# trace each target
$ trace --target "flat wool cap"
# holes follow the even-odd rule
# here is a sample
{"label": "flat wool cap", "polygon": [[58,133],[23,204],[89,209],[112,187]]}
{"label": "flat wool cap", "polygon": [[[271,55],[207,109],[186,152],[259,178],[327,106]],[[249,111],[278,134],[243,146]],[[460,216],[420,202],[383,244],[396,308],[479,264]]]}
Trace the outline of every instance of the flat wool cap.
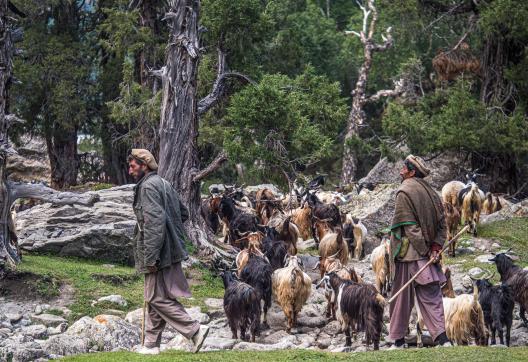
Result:
{"label": "flat wool cap", "polygon": [[151,152],[145,149],[132,149],[131,154],[134,158],[141,160],[146,163],[149,168],[153,171],[155,171],[158,169],[158,165],[154,157],[151,153]]}
{"label": "flat wool cap", "polygon": [[418,156],[411,155],[407,156],[406,161],[408,161],[425,176],[429,175],[431,171],[430,170],[426,165],[424,160],[420,157]]}

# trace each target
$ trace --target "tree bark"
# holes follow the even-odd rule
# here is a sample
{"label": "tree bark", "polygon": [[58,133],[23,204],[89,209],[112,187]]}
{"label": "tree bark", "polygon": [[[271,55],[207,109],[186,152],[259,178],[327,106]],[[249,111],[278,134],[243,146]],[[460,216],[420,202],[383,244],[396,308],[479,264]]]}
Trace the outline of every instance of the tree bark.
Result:
{"label": "tree bark", "polygon": [[25,184],[8,182],[6,174],[6,162],[8,154],[16,152],[10,146],[8,140],[8,130],[10,125],[19,120],[14,115],[8,114],[8,92],[12,77],[12,59],[14,52],[11,35],[11,25],[7,14],[8,0],[0,0],[0,280],[4,277],[10,268],[15,268],[21,257],[17,244],[17,240],[10,211],[12,203],[18,198],[35,198],[57,204],[76,204],[91,205],[98,200],[97,195],[89,194],[62,193],[39,184]]}
{"label": "tree bark", "polygon": [[208,168],[206,173],[200,171],[197,142],[199,125],[197,93],[197,73],[199,62],[199,49],[198,26],[200,6],[200,0],[171,0],[168,13],[165,18],[168,22],[170,33],[165,66],[162,76],[163,84],[163,95],[160,128],[160,155],[159,174],[173,184],[180,194],[183,202],[189,209],[189,221],[185,223],[187,233],[193,244],[198,246],[202,255],[219,266],[230,266],[233,257],[230,248],[220,246],[217,242],[215,237],[209,230],[199,212],[200,204],[200,180],[216,169],[222,163],[217,161],[217,166]]}
{"label": "tree bark", "polygon": [[67,187],[72,186],[77,184],[77,178],[79,163],[77,152],[77,131],[75,128],[67,129],[55,124],[50,134],[46,135],[47,146],[51,169],[51,185],[53,188],[60,189]]}
{"label": "tree bark", "polygon": [[378,15],[377,11],[374,5],[374,0],[368,0],[367,5],[363,6],[358,3],[363,13],[363,27],[360,32],[352,31],[345,32],[348,34],[357,36],[363,44],[364,56],[363,63],[358,73],[358,77],[352,95],[352,106],[347,121],[347,131],[345,135],[341,177],[341,184],[346,185],[352,183],[355,179],[358,167],[358,160],[354,150],[351,146],[353,139],[359,137],[359,129],[366,121],[366,115],[364,111],[364,107],[367,102],[374,101],[383,95],[394,95],[398,92],[389,90],[377,92],[374,96],[367,97],[366,92],[367,83],[372,64],[373,53],[377,51],[383,51],[391,47],[393,43],[391,33],[391,28],[386,29],[386,37],[382,36],[384,42],[380,44],[375,43],[374,36]]}

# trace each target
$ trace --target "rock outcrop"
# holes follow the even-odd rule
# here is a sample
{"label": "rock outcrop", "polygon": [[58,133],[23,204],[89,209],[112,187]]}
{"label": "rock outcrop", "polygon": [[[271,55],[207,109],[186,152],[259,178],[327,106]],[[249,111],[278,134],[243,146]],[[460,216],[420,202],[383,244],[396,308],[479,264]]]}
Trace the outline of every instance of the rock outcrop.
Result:
{"label": "rock outcrop", "polygon": [[51,253],[63,256],[73,256],[133,264],[132,243],[133,232],[136,221],[132,208],[133,196],[132,185],[125,185],[108,189],[92,192],[99,195],[100,201],[95,203],[93,207],[77,205],[55,207],[48,203],[38,205],[17,214],[16,223],[20,247],[25,250]]}

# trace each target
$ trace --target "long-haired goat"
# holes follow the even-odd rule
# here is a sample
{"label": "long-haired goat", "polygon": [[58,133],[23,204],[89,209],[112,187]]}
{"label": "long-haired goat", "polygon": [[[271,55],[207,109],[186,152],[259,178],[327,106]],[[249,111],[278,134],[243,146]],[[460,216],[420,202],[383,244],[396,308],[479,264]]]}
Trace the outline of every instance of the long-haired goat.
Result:
{"label": "long-haired goat", "polygon": [[233,339],[237,339],[237,333],[240,328],[241,339],[246,339],[246,330],[248,326],[251,334],[251,341],[255,343],[255,336],[259,333],[261,309],[260,298],[256,289],[249,285],[236,279],[232,272],[228,271],[222,274],[222,277],[225,290],[223,301],[225,313],[227,317],[229,326],[232,332]]}
{"label": "long-haired goat", "polygon": [[256,289],[259,295],[260,299],[262,299],[264,303],[263,308],[263,324],[266,328],[268,327],[267,320],[267,314],[268,310],[271,305],[272,291],[272,274],[273,272],[270,264],[264,257],[253,254],[249,254],[249,259],[246,265],[240,274],[240,279],[252,286]]}
{"label": "long-haired goat", "polygon": [[443,202],[451,204],[454,208],[460,208],[458,200],[458,196],[461,190],[465,189],[465,183],[458,181],[450,181],[443,186],[441,191],[442,197]]}
{"label": "long-haired goat", "polygon": [[223,242],[229,242],[232,246],[237,246],[237,240],[242,238],[241,233],[254,232],[259,231],[258,220],[255,215],[241,211],[235,205],[234,200],[224,195],[220,201],[219,210],[219,217],[228,225],[228,232]]}
{"label": "long-haired goat", "polygon": [[470,183],[470,186],[464,189],[459,192],[459,202],[461,202],[461,207],[462,211],[461,215],[463,220],[465,224],[469,224],[470,226],[469,232],[473,233],[475,237],[477,234],[477,225],[479,221],[482,208],[482,199],[479,191],[480,191],[476,183]]}
{"label": "long-haired goat", "polygon": [[211,195],[211,196],[201,201],[200,212],[206,223],[212,231],[214,235],[217,233],[220,225],[220,219],[218,215],[221,200],[221,196],[217,195]]}
{"label": "long-haired goat", "polygon": [[261,257],[265,257],[265,254],[261,250],[262,247],[259,239],[257,238],[249,240],[248,247],[240,251],[237,255],[235,259],[237,270],[239,276],[244,268],[247,264],[251,255],[256,255]]}
{"label": "long-haired goat", "polygon": [[485,323],[488,329],[491,333],[491,344],[496,345],[496,331],[499,335],[500,343],[504,345],[504,339],[503,330],[506,326],[506,345],[510,347],[510,334],[513,318],[514,300],[512,288],[506,284],[494,286],[489,280],[491,277],[474,280],[475,285],[479,293],[479,302],[483,310]]}
{"label": "long-haired goat", "polygon": [[308,205],[312,211],[312,235],[317,245],[322,238],[317,235],[315,227],[315,220],[326,220],[329,224],[333,230],[342,229],[342,226],[340,212],[337,206],[332,204],[326,204],[321,202],[318,198],[313,192],[308,192],[306,201]]}
{"label": "long-haired goat", "polygon": [[498,271],[501,277],[501,282],[511,287],[515,302],[519,303],[520,309],[520,316],[527,328],[528,326],[528,321],[525,315],[525,311],[528,310],[528,271],[523,270],[522,268],[514,264],[511,258],[505,253],[499,253],[489,260],[495,262]]}
{"label": "long-haired goat", "polygon": [[379,294],[373,285],[369,284],[361,284],[340,278],[334,271],[324,276],[318,284],[318,286],[323,284],[325,288],[333,293],[337,307],[336,316],[346,336],[346,346],[351,346],[351,328],[353,332],[365,331],[367,346],[373,343],[375,351],[379,349],[379,345],[383,324],[383,310],[386,303],[384,298]]}
{"label": "long-haired goat", "polygon": [[482,211],[487,214],[491,214],[498,211],[502,209],[503,205],[502,204],[501,199],[498,195],[494,195],[491,193],[487,193],[487,194],[483,203],[482,207]]}
{"label": "long-haired goat", "polygon": [[300,233],[298,228],[291,220],[291,216],[287,216],[280,210],[277,209],[273,211],[272,215],[269,220],[267,226],[272,227],[276,229],[279,235],[279,239],[285,242],[287,246],[289,255],[297,255],[297,242]]}
{"label": "long-haired goat", "polygon": [[296,224],[299,230],[300,237],[304,240],[308,240],[308,239],[312,238],[312,212],[311,208],[306,205],[304,205],[291,211],[292,220],[294,224]]}
{"label": "long-haired goat", "polygon": [[275,299],[282,309],[287,319],[287,332],[290,333],[292,327],[296,324],[298,315],[311,293],[311,279],[301,268],[302,264],[301,260],[296,256],[287,256],[286,265],[284,268],[278,269],[274,272],[272,277],[273,285],[273,292]]}
{"label": "long-haired goat", "polygon": [[336,255],[342,264],[346,266],[348,262],[349,257],[348,246],[346,242],[344,241],[341,230],[337,230],[339,231],[335,233],[329,233],[324,236],[319,245],[320,272],[322,278],[326,271],[325,267],[326,263],[325,262],[326,258]]}
{"label": "long-haired goat", "polygon": [[[445,216],[447,227],[447,239],[450,240],[456,235],[461,218],[460,213],[457,208],[450,203],[444,202],[443,204],[444,208]],[[456,240],[450,244],[449,249],[449,255],[455,258]]]}
{"label": "long-haired goat", "polygon": [[344,237],[348,244],[349,249],[350,257],[360,260],[363,255],[363,245],[367,235],[367,230],[364,224],[358,219],[354,220],[354,219],[350,214],[346,214],[346,219],[343,225],[343,233]]}
{"label": "long-haired goat", "polygon": [[462,43],[457,49],[446,50],[448,51],[439,50],[433,59],[432,64],[441,82],[442,81],[450,81],[456,79],[460,73],[473,73],[480,76],[481,70],[481,64],[479,59],[472,54],[468,44],[466,43]]}
{"label": "long-haired goat", "polygon": [[261,218],[262,224],[267,225],[270,218],[271,218],[273,211],[277,209],[282,211],[281,201],[276,199],[275,195],[273,193],[270,189],[265,188],[263,189],[259,189],[256,194],[256,204],[255,208],[257,215]]}
{"label": "long-haired goat", "polygon": [[[337,254],[326,258],[324,268],[327,273],[335,272],[338,276],[344,280],[349,280],[353,281],[357,283],[363,283],[362,278],[358,275],[353,267],[348,267],[344,266],[337,257]],[[327,300],[327,305],[326,316],[334,320],[336,319],[335,311],[336,309],[335,303],[335,299],[333,295],[333,290],[325,290],[325,296]]]}
{"label": "long-haired goat", "polygon": [[391,266],[390,245],[390,241],[386,238],[382,238],[380,244],[373,251],[370,257],[370,261],[375,275],[375,282],[376,288],[381,295],[387,296],[391,288]]}
{"label": "long-haired goat", "polygon": [[285,243],[281,240],[279,235],[277,231],[273,228],[266,228],[266,235],[262,242],[262,250],[271,264],[273,271],[283,267],[287,253],[287,248]]}

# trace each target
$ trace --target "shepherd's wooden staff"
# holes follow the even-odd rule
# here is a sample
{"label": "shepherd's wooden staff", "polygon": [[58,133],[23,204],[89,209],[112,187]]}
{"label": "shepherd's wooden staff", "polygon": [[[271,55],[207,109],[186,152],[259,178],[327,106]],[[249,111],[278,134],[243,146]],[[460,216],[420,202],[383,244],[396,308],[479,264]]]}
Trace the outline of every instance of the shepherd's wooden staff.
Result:
{"label": "shepherd's wooden staff", "polygon": [[[407,282],[393,295],[391,297],[388,301],[389,304],[411,284],[425,269],[435,261],[435,259],[430,259],[423,267],[419,269],[417,273]],[[441,254],[448,249],[447,248],[469,229],[469,225],[466,225],[463,229],[450,240],[444,247],[441,251],[440,254]]]}
{"label": "shepherd's wooden staff", "polygon": [[145,328],[146,320],[145,322],[146,314],[147,302],[148,301],[144,300],[142,312],[142,316],[141,335],[141,345],[144,346],[145,332]]}

